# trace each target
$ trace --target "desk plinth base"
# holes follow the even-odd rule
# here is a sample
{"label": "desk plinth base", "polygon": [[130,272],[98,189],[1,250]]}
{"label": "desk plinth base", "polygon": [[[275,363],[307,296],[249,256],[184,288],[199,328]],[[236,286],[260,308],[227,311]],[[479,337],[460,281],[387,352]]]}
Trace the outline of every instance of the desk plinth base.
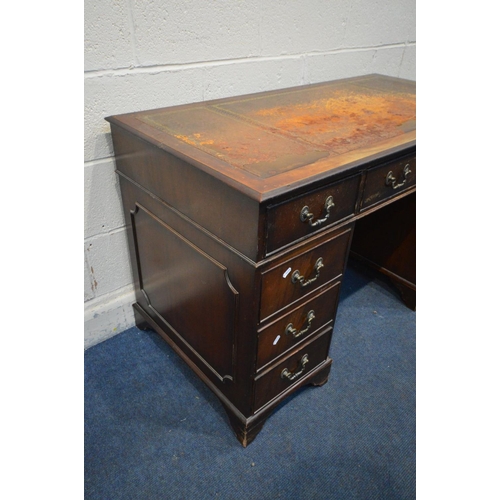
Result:
{"label": "desk plinth base", "polygon": [[232,428],[243,447],[247,447],[255,438],[262,429],[267,419],[279,405],[289,396],[297,390],[306,385],[321,386],[327,383],[333,359],[328,358],[323,362],[261,409],[255,414],[247,418],[234,406],[182,351],[172,340],[166,331],[138,304],[134,302],[133,307],[137,327],[143,330],[152,329],[163,338],[217,397],[225,410]]}
{"label": "desk plinth base", "polygon": [[297,390],[306,385],[321,386],[327,382],[331,368],[332,360],[328,357],[327,359],[299,381],[277,397],[260,410],[254,415],[249,418],[244,418],[235,414],[234,411],[224,405],[232,428],[241,444],[245,447],[251,443],[262,429],[265,423],[274,411],[278,405],[282,403],[285,399]]}

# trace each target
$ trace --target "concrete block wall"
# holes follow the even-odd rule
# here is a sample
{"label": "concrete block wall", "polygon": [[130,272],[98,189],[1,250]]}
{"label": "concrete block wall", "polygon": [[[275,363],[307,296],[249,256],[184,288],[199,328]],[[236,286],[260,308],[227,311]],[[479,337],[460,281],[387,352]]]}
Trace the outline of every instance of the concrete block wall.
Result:
{"label": "concrete block wall", "polygon": [[416,80],[416,53],[415,0],[191,0],[166,2],[162,0],[85,0],[85,143],[84,147],[85,217],[84,253],[85,293],[85,346],[89,347],[134,325],[132,311],[133,293],[124,217],[121,210],[119,189],[115,173],[109,126],[104,117],[109,115],[206,100],[374,73],[378,73]]}

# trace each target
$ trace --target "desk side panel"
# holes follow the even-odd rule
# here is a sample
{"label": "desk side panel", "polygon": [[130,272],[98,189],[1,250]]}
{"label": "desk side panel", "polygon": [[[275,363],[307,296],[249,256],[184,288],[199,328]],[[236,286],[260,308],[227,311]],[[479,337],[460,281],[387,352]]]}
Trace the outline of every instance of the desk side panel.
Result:
{"label": "desk side panel", "polygon": [[149,325],[161,335],[216,394],[233,415],[242,415],[246,418],[251,415],[252,374],[254,370],[257,342],[255,327],[258,315],[257,272],[249,260],[179,216],[166,204],[153,197],[125,178],[120,177],[120,185],[128,228],[129,246],[139,312]]}

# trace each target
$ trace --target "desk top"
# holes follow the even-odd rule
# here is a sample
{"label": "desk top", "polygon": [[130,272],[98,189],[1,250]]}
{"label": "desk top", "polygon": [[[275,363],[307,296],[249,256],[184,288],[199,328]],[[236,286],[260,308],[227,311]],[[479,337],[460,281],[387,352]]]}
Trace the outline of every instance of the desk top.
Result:
{"label": "desk top", "polygon": [[293,187],[312,182],[415,146],[416,122],[416,82],[378,75],[366,76],[212,101],[119,115],[106,118],[111,123],[122,127],[177,156],[259,200],[267,199]]}

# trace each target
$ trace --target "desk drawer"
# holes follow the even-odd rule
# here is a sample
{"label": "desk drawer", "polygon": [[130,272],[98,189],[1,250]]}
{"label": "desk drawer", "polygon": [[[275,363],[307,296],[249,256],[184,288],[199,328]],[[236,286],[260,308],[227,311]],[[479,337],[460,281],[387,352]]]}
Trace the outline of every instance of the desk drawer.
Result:
{"label": "desk drawer", "polygon": [[260,317],[261,322],[288,306],[310,294],[326,283],[340,276],[343,272],[351,237],[351,226],[339,232],[335,232],[327,240],[304,252],[280,263],[262,273]]}
{"label": "desk drawer", "polygon": [[304,347],[292,354],[283,361],[260,376],[256,378],[255,385],[255,410],[257,410],[272,400],[293,385],[299,382],[313,369],[328,358],[328,354],[332,328],[328,327],[319,336],[307,343]]}
{"label": "desk drawer", "polygon": [[275,321],[260,332],[258,342],[257,371],[291,349],[314,335],[321,328],[333,320],[337,306],[340,286],[340,281],[326,290]]}
{"label": "desk drawer", "polygon": [[369,170],[367,173],[361,205],[361,210],[365,209],[377,203],[397,195],[401,192],[416,185],[416,159],[415,154],[404,158]]}
{"label": "desk drawer", "polygon": [[348,217],[354,215],[360,180],[360,175],[355,175],[315,191],[280,204],[269,207],[267,215],[267,255],[289,244]]}

